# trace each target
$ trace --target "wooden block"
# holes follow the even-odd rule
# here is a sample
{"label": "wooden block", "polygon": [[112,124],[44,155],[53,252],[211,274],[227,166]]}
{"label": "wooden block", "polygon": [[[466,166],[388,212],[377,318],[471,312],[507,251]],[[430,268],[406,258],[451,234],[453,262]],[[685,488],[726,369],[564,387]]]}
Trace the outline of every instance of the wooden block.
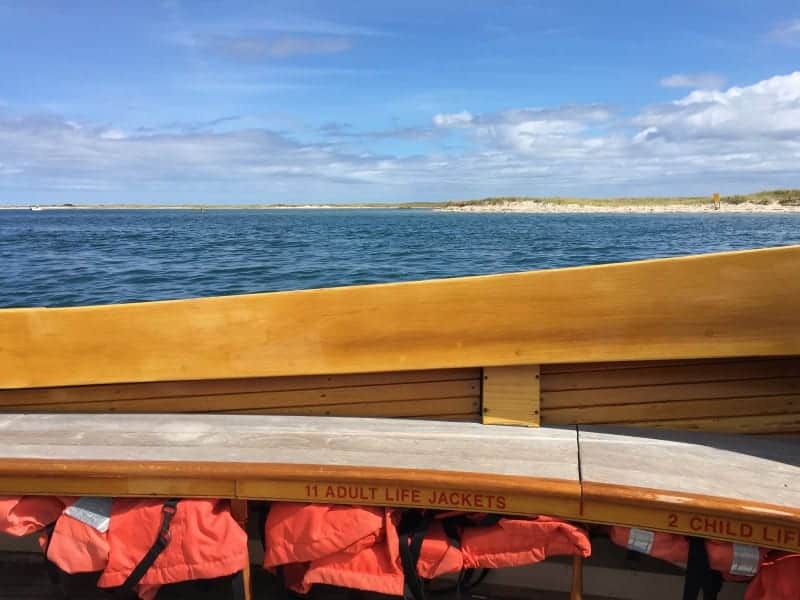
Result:
{"label": "wooden block", "polygon": [[482,396],[483,402],[483,424],[519,425],[537,428],[540,424],[540,365],[525,365],[506,367],[484,367]]}

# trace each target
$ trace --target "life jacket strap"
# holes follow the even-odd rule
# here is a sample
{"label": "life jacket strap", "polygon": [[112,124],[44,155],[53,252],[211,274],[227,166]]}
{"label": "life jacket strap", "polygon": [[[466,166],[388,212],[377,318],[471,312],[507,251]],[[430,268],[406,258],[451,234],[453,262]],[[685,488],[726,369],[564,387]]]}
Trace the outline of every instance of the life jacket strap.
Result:
{"label": "life jacket strap", "polygon": [[117,589],[121,592],[127,592],[131,590],[136,586],[170,542],[170,525],[177,510],[178,499],[173,498],[165,501],[162,507],[161,514],[161,525],[156,540],[141,560],[131,572],[123,584]]}
{"label": "life jacket strap", "polygon": [[231,600],[245,600],[246,598],[244,571],[241,570],[231,576]]}
{"label": "life jacket strap", "polygon": [[51,583],[56,584],[60,584],[61,574],[60,569],[52,562],[47,557],[55,528],[56,522],[53,522],[46,526],[43,531],[45,538],[45,543],[43,549],[43,553],[46,570]]}
{"label": "life jacket strap", "polygon": [[722,578],[720,573],[711,569],[705,542],[702,538],[690,537],[689,542],[689,550],[686,575],[684,585],[683,600],[697,600],[700,591],[702,591],[704,600],[716,600],[722,586]]}
{"label": "life jacket strap", "polygon": [[400,545],[400,555],[404,576],[403,600],[424,600],[425,596],[423,583],[417,572],[417,567],[426,533],[434,518],[430,511],[424,513],[417,510],[409,510],[404,512],[401,518],[398,530],[398,534]]}
{"label": "life jacket strap", "polygon": [[[461,542],[460,527],[489,527],[497,524],[503,516],[491,513],[483,516],[479,521],[475,521],[463,515],[444,518],[442,524],[446,536],[450,545],[457,549],[461,550]],[[463,591],[468,590],[480,584],[489,573],[489,569],[466,569],[462,568],[458,575],[455,585],[449,588],[434,591],[435,593],[456,592],[456,597],[460,599]]]}

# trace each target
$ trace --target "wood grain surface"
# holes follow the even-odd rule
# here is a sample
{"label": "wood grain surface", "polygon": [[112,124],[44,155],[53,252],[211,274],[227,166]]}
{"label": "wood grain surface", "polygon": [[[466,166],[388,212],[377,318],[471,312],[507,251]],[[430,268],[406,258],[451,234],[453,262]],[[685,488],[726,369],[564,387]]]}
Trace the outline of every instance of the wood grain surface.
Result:
{"label": "wood grain surface", "polygon": [[800,312],[796,307],[800,291],[800,246],[789,247],[536,272],[406,283],[97,307],[10,309],[0,311],[0,389],[135,382],[355,373],[573,362],[646,360],[713,357],[800,355]]}

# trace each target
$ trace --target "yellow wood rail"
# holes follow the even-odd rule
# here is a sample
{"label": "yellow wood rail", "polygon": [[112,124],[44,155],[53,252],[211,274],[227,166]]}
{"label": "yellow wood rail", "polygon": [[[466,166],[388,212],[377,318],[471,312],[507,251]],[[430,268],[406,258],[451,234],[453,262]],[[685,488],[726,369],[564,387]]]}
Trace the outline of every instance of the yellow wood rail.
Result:
{"label": "yellow wood rail", "polygon": [[124,305],[53,309],[8,309],[0,311],[0,389],[107,383],[377,372],[424,369],[558,363],[800,354],[800,246],[527,273],[432,281]]}
{"label": "yellow wood rail", "polygon": [[800,551],[800,510],[762,503],[735,501],[692,494],[625,486],[551,479],[533,479],[524,477],[386,468],[304,465],[159,462],[128,464],[111,461],[48,461],[47,460],[4,461],[0,468],[0,494],[149,496],[216,497],[257,500],[291,501],[444,509],[532,516],[542,514],[598,524],[619,524],[723,540],[735,541],[796,552]]}

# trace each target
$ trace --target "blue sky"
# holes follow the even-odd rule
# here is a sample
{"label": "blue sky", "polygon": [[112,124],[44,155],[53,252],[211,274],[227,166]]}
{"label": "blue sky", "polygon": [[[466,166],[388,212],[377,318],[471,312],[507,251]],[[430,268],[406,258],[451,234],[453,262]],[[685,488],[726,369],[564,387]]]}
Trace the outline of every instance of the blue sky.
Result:
{"label": "blue sky", "polygon": [[404,201],[461,199],[494,195],[557,195],[610,196],[730,193],[777,187],[800,187],[800,5],[795,1],[547,2],[542,0],[357,2],[306,1],[234,3],[170,0],[147,2],[57,2],[0,0],[0,203],[199,203]]}

